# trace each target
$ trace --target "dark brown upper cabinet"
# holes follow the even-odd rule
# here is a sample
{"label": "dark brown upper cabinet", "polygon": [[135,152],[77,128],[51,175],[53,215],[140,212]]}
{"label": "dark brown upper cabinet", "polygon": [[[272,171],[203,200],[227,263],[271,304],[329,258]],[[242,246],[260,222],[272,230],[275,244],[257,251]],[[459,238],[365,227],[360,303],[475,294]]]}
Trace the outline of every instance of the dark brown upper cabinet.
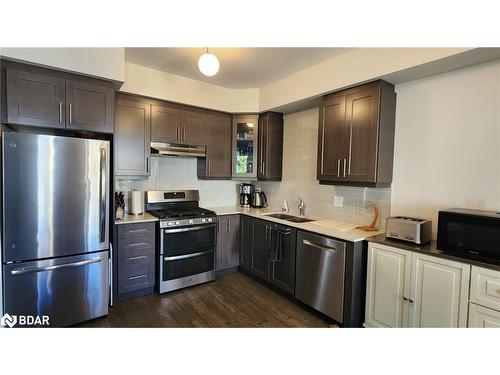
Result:
{"label": "dark brown upper cabinet", "polygon": [[164,105],[153,105],[152,114],[152,126],[151,141],[158,142],[197,146],[206,146],[206,115],[204,112],[184,109],[180,106],[176,105],[169,106],[166,102]]}
{"label": "dark brown upper cabinet", "polygon": [[6,71],[7,122],[14,124],[21,124],[57,128],[65,128],[65,80],[57,76],[48,74],[41,74],[9,68]]}
{"label": "dark brown upper cabinet", "polygon": [[168,105],[153,105],[152,108],[151,141],[158,142],[180,144],[181,143],[181,110],[177,108],[166,106]]}
{"label": "dark brown upper cabinet", "polygon": [[146,177],[150,175],[149,168],[150,144],[151,105],[129,97],[125,95],[118,95],[116,101],[116,114],[114,138],[115,164],[115,176],[123,176]]}
{"label": "dark brown upper cabinet", "polygon": [[208,114],[206,125],[206,158],[198,158],[198,177],[205,179],[231,179],[231,164],[232,152],[231,143],[232,139],[231,116],[223,114]]}
{"label": "dark brown upper cabinet", "polygon": [[72,74],[10,62],[3,62],[2,67],[5,71],[6,79],[6,116],[1,116],[10,124],[57,128],[64,128],[106,133],[112,133],[114,121],[114,90],[111,83],[83,77]]}
{"label": "dark brown upper cabinet", "polygon": [[283,115],[280,113],[268,112],[259,116],[258,147],[258,165],[257,176],[259,180],[272,181],[278,181],[282,179],[282,167],[283,145]]}
{"label": "dark brown upper cabinet", "polygon": [[356,186],[388,186],[392,181],[396,95],[392,84],[381,80],[324,96],[320,112],[318,146],[318,167],[317,178],[322,183],[331,183]]}
{"label": "dark brown upper cabinet", "polygon": [[111,87],[102,86],[77,80],[66,80],[66,102],[68,115],[66,125],[67,128],[107,133],[113,133],[114,91]]}
{"label": "dark brown upper cabinet", "polygon": [[207,118],[206,113],[183,110],[181,113],[182,137],[182,143],[188,145],[193,145],[206,146],[206,134],[207,130],[206,125]]}

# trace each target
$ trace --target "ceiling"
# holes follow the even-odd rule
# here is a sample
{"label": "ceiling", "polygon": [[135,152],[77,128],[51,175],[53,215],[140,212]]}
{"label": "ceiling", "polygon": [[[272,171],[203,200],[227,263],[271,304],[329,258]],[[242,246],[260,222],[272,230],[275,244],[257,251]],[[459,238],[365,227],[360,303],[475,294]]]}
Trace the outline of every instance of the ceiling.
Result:
{"label": "ceiling", "polygon": [[229,88],[254,88],[263,86],[286,76],[327,60],[345,52],[349,48],[210,48],[209,51],[217,56],[220,62],[220,70],[214,77],[207,77],[200,73],[197,64],[199,56],[206,51],[206,48],[126,48],[125,53],[126,61],[163,71]]}

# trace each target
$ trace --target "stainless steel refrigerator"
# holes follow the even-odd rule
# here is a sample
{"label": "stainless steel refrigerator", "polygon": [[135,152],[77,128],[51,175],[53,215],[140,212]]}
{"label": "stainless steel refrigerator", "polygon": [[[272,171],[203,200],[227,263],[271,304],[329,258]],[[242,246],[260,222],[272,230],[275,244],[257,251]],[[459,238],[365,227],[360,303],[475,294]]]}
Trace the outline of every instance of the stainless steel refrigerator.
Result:
{"label": "stainless steel refrigerator", "polygon": [[2,189],[3,199],[2,234],[3,313],[14,315],[47,315],[51,326],[66,326],[108,314],[109,299],[109,204],[110,146],[109,141],[59,136],[10,132],[4,131],[2,135]]}

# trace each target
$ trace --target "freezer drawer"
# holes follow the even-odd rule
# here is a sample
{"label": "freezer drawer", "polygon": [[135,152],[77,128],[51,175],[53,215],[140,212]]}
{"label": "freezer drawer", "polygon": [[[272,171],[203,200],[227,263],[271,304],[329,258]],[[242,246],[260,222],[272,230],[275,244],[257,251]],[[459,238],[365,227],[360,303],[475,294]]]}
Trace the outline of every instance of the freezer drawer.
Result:
{"label": "freezer drawer", "polygon": [[4,265],[5,312],[14,315],[48,315],[50,326],[67,326],[108,314],[109,289],[108,266],[108,251],[104,251],[90,254],[45,260]]}
{"label": "freezer drawer", "polygon": [[345,258],[346,244],[333,239],[299,231],[297,237],[296,280],[296,288],[295,297],[299,300],[341,323],[343,323],[344,289],[345,263]]}

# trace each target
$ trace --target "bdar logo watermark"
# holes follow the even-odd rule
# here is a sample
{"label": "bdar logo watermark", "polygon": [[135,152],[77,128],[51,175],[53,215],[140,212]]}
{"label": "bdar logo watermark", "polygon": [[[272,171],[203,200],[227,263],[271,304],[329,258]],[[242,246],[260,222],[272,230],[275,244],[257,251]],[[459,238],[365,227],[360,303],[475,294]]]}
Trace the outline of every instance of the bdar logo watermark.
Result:
{"label": "bdar logo watermark", "polygon": [[0,319],[0,326],[12,328],[17,325],[18,326],[48,326],[50,325],[49,321],[49,317],[45,315],[40,316],[24,315],[11,315],[7,313]]}

